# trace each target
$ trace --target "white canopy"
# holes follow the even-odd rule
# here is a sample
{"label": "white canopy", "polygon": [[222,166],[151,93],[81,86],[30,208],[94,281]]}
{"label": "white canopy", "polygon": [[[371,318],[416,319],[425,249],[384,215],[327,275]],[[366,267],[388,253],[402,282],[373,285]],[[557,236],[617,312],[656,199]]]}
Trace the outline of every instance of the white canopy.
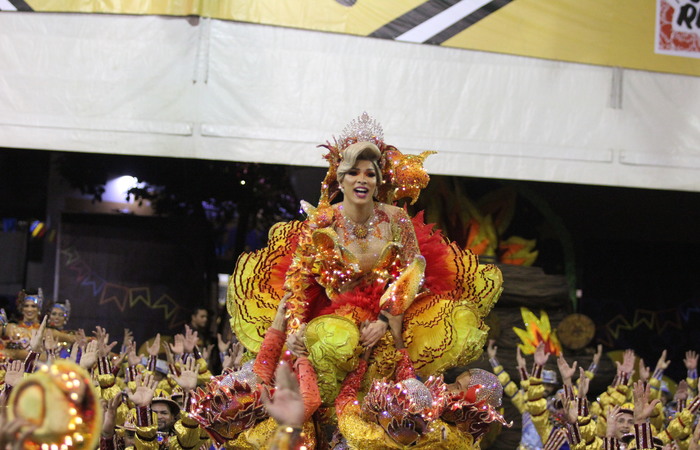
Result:
{"label": "white canopy", "polygon": [[429,173],[603,185],[700,191],[700,78],[583,65],[361,37],[195,18],[2,12],[0,22],[0,146],[23,148],[230,160],[317,166],[325,165],[317,145],[337,135],[349,121],[366,111],[384,125],[385,141],[408,153],[431,149],[440,152],[426,161]]}

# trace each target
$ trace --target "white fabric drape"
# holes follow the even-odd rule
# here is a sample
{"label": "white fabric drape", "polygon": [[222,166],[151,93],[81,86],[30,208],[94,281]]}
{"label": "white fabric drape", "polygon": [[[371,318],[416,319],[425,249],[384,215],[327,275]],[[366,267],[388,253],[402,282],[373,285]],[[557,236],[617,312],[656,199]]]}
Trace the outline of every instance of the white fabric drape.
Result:
{"label": "white fabric drape", "polygon": [[455,175],[700,191],[700,78],[633,71],[350,36],[205,19],[175,17],[20,13],[0,13],[0,146],[8,147],[180,157],[323,166],[322,152],[316,145],[339,134],[346,123],[366,111],[384,125],[385,140],[406,152],[438,150],[426,163],[429,172]]}

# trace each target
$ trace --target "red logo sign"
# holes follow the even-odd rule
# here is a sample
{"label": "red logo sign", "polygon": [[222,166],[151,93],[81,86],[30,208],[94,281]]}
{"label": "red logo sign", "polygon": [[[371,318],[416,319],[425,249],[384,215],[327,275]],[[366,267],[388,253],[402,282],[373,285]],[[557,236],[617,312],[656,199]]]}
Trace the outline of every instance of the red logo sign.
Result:
{"label": "red logo sign", "polygon": [[700,58],[700,0],[657,0],[657,22],[655,51],[658,53],[689,57]]}

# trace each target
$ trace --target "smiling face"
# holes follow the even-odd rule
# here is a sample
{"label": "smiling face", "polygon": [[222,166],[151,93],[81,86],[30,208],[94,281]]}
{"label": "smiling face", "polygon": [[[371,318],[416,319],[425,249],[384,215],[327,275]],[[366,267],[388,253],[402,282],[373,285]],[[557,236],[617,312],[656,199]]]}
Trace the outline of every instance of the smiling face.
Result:
{"label": "smiling face", "polygon": [[160,402],[153,402],[151,406],[152,412],[156,414],[157,418],[157,427],[158,431],[163,432],[168,432],[177,420],[175,416],[171,410],[166,403]]}
{"label": "smiling face", "polygon": [[49,315],[48,325],[55,328],[60,329],[65,325],[66,321],[65,314],[62,309],[57,307],[53,307]]}
{"label": "smiling face", "polygon": [[634,419],[632,414],[627,413],[623,413],[617,417],[616,426],[616,438],[621,439],[625,435],[632,432],[634,425]]}
{"label": "smiling face", "polygon": [[28,322],[38,322],[39,310],[38,305],[32,300],[25,300],[22,307],[23,321]]}
{"label": "smiling face", "polygon": [[371,161],[365,160],[358,160],[354,166],[344,174],[341,183],[344,194],[344,201],[354,205],[360,206],[373,203],[373,196],[377,187],[377,175],[375,167]]}

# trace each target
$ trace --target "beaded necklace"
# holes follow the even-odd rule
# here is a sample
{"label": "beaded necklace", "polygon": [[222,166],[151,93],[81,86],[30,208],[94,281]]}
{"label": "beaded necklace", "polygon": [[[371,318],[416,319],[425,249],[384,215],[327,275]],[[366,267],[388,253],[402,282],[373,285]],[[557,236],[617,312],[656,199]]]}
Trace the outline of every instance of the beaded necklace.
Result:
{"label": "beaded necklace", "polygon": [[377,208],[376,204],[371,215],[362,223],[358,223],[354,221],[346,216],[341,205],[339,209],[343,219],[340,225],[344,230],[344,240],[346,245],[353,241],[358,246],[360,251],[364,253],[368,250],[370,241],[369,238],[375,231],[378,221]]}
{"label": "beaded necklace", "polygon": [[340,208],[344,221],[344,226],[350,234],[359,239],[366,239],[374,230],[377,221],[376,206],[373,210],[372,214],[362,223],[358,223],[346,216],[341,205]]}

